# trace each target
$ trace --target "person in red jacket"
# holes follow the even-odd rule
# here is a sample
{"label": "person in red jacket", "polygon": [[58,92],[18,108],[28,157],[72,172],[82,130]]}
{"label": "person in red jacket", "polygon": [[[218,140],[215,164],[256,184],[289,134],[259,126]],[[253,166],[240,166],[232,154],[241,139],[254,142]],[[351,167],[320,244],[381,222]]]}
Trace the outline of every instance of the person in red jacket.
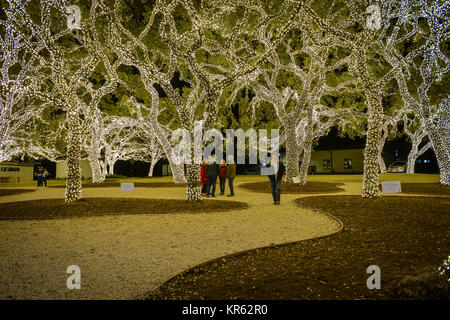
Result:
{"label": "person in red jacket", "polygon": [[220,189],[221,195],[224,195],[225,189],[226,175],[227,169],[227,165],[224,159],[221,161],[220,168],[219,177],[220,185]]}
{"label": "person in red jacket", "polygon": [[206,163],[203,159],[201,166],[200,175],[200,181],[202,185],[202,189],[201,194],[206,194],[207,190],[208,178],[207,180],[206,171]]}

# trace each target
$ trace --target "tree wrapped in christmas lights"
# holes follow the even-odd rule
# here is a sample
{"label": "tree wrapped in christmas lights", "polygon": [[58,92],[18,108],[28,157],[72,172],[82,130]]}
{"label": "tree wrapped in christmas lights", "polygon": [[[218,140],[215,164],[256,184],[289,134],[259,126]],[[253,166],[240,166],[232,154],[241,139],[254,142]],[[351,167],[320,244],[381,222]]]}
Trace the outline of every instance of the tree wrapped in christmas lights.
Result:
{"label": "tree wrapped in christmas lights", "polygon": [[32,95],[28,86],[34,81],[28,74],[36,68],[35,64],[39,59],[31,55],[26,55],[27,49],[29,45],[29,40],[14,23],[15,16],[14,11],[4,8],[5,19],[0,20],[1,33],[0,36],[0,108],[0,161],[10,160],[14,156],[23,153],[23,141],[19,141],[17,137],[28,121],[39,114],[45,106],[37,102]]}
{"label": "tree wrapped in christmas lights", "polygon": [[[295,177],[301,176],[302,184],[306,183],[306,174],[308,169],[313,139],[315,138],[313,134],[313,114],[317,119],[319,109],[321,116],[326,117],[326,108],[317,108],[321,103],[321,97],[333,91],[340,91],[354,82],[352,78],[332,86],[327,81],[328,74],[346,65],[350,59],[349,55],[331,62],[328,58],[333,40],[329,38],[319,39],[317,32],[310,35],[307,31],[301,34],[297,31],[291,35],[286,45],[279,47],[268,60],[270,67],[264,70],[260,70],[262,74],[253,84],[257,99],[267,101],[273,105],[284,130],[286,149],[286,181],[291,181]],[[304,160],[299,171],[299,155],[303,150]],[[301,127],[305,135],[300,142],[297,138]],[[305,121],[303,129],[299,124],[302,113]],[[288,84],[292,84],[293,88]]]}
{"label": "tree wrapped in christmas lights", "polygon": [[[139,127],[149,145],[149,152],[152,152],[151,159],[152,159],[159,160],[162,155],[160,151],[162,149],[168,160],[171,168],[174,183],[182,183],[186,182],[184,172],[184,165],[180,159],[176,159],[172,147],[170,137],[170,124],[164,125],[159,119],[160,115],[167,109],[160,107],[160,101],[158,92],[152,84],[149,89],[152,99],[150,108],[139,102],[132,96],[130,100],[132,107],[131,112],[133,117],[126,120],[134,126]],[[152,160],[152,166],[156,163]],[[153,171],[151,166],[150,172]]]}
{"label": "tree wrapped in christmas lights", "polygon": [[[82,16],[83,20],[72,25],[73,19],[81,19],[81,16],[72,16],[73,12],[67,9],[69,3],[65,1],[43,1],[31,3],[27,1],[12,1],[8,2],[8,11],[15,17],[14,25],[25,32],[31,40],[26,49],[28,54],[37,59],[36,66],[28,76],[36,79],[29,87],[33,95],[38,95],[43,103],[52,104],[62,110],[66,116],[67,138],[67,159],[66,201],[74,201],[82,197],[80,160],[82,150],[81,145],[83,137],[87,135],[86,128],[86,119],[93,120],[97,115],[95,109],[101,97],[112,91],[117,83],[115,67],[121,62],[104,52],[105,47],[101,46],[97,29],[97,21],[100,17],[108,19],[103,13],[103,2],[92,0],[87,9],[88,13]],[[95,88],[88,79],[99,67],[104,72],[106,80],[100,88]],[[91,155],[91,161],[96,180],[98,176],[98,168],[96,159]],[[90,151],[96,152],[97,148],[93,145]]]}
{"label": "tree wrapped in christmas lights", "polygon": [[411,174],[415,172],[415,165],[417,158],[427,151],[431,146],[431,141],[428,140],[419,150],[419,147],[427,137],[428,134],[425,129],[419,118],[414,116],[410,114],[405,113],[402,118],[403,126],[403,131],[408,137],[411,142],[411,148],[407,160],[407,168],[406,173]]}
{"label": "tree wrapped in christmas lights", "polygon": [[[349,70],[359,78],[359,85],[364,90],[366,97],[368,126],[364,162],[364,172],[362,192],[362,196],[370,198],[379,196],[378,179],[379,170],[378,165],[378,156],[380,148],[381,134],[381,118],[383,114],[382,101],[382,90],[392,77],[390,73],[378,79],[371,75],[368,66],[369,49],[373,43],[372,40],[379,29],[380,19],[378,7],[371,5],[367,7],[365,1],[349,1],[342,3],[334,1],[331,5],[320,2],[311,4],[325,12],[318,13],[319,9],[314,10],[310,5],[305,5],[305,18],[298,22],[301,25],[315,25],[320,31],[331,35],[334,41],[338,41],[342,47],[350,48],[352,52],[349,64]],[[323,8],[319,7],[319,3],[323,3]],[[371,14],[367,17],[366,10]]]}
{"label": "tree wrapped in christmas lights", "polygon": [[[448,86],[444,85],[448,82],[448,72],[450,68],[450,59],[445,51],[444,43],[448,41],[449,33],[448,27],[449,19],[450,1],[446,0],[432,1],[408,1],[392,0],[383,5],[383,11],[387,22],[378,40],[379,47],[387,61],[391,64],[404,102],[410,106],[428,134],[440,168],[440,180],[442,184],[450,185],[450,146],[448,116]],[[441,86],[442,90],[436,93],[436,86]],[[434,97],[430,96],[434,92]]]}
{"label": "tree wrapped in christmas lights", "polygon": [[[446,29],[448,19],[449,1],[437,1],[432,3],[403,0],[371,1],[348,0],[343,3],[335,0],[331,5],[320,7],[321,0],[304,5],[307,19],[323,31],[334,36],[351,49],[354,55],[350,68],[359,77],[361,86],[366,94],[368,123],[367,136],[364,160],[363,197],[379,197],[378,178],[378,155],[381,150],[383,109],[382,102],[385,87],[395,79],[405,104],[409,105],[423,118],[441,168],[441,183],[447,183],[449,170],[448,141],[429,117],[430,109],[428,91],[434,79],[441,79],[448,69],[448,59],[441,51],[441,44],[448,36]],[[417,89],[419,101],[410,96],[404,76],[408,75],[416,57],[422,57],[420,71],[423,82]],[[399,44],[408,39],[414,43],[421,38],[424,38],[405,57],[397,52]],[[379,59],[381,68],[384,72],[375,73],[372,62]],[[421,19],[425,20],[429,30],[427,31],[420,26]]]}
{"label": "tree wrapped in christmas lights", "polygon": [[[129,65],[138,68],[144,86],[148,92],[152,91],[156,82],[172,104],[181,127],[194,136],[194,123],[202,119],[205,130],[214,128],[217,122],[218,105],[220,97],[224,89],[242,77],[251,77],[282,40],[291,27],[293,19],[302,6],[303,1],[296,3],[278,3],[278,7],[265,7],[263,1],[236,1],[232,3],[219,1],[199,2],[187,0],[177,1],[159,1],[146,11],[144,20],[141,9],[133,8],[117,0],[109,14],[114,15],[115,23],[110,25],[114,37],[110,37],[109,47]],[[186,173],[187,185],[186,200],[201,200],[199,182],[199,165],[201,154],[190,155],[191,162],[186,163]],[[276,35],[270,37],[271,45],[260,42],[260,33],[273,34],[276,29]],[[145,20],[144,24],[136,25],[136,20],[128,18],[133,15],[141,16],[140,21]],[[181,84],[173,85],[174,73],[179,74]],[[191,151],[195,149],[193,145],[194,139],[192,139]]]}

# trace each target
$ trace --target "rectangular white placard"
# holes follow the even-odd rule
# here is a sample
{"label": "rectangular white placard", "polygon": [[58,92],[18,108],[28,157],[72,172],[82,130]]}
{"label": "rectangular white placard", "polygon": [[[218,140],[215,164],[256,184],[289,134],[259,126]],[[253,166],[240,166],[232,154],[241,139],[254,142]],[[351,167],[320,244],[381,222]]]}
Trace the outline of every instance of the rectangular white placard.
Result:
{"label": "rectangular white placard", "polygon": [[383,181],[382,184],[382,192],[385,193],[401,193],[401,185],[400,181]]}
{"label": "rectangular white placard", "polygon": [[299,184],[300,182],[300,178],[298,177],[293,177],[292,179],[295,184]]}
{"label": "rectangular white placard", "polygon": [[121,183],[121,191],[124,192],[133,192],[134,190],[134,183]]}

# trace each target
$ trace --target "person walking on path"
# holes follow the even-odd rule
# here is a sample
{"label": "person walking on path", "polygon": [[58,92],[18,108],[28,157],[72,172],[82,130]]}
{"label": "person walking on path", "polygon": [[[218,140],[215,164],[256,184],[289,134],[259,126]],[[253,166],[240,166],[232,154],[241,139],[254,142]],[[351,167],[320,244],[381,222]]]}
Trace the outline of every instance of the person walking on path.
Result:
{"label": "person walking on path", "polygon": [[225,189],[226,177],[227,169],[227,165],[225,160],[223,158],[221,161],[219,175],[220,194],[220,195],[224,195]]}
{"label": "person walking on path", "polygon": [[228,158],[228,165],[226,173],[226,179],[228,179],[228,186],[229,184],[230,194],[227,196],[234,196],[234,190],[233,183],[236,176],[236,164],[232,155],[229,155]]}
{"label": "person walking on path", "polygon": [[203,159],[200,170],[200,181],[202,185],[202,187],[201,194],[204,195],[207,193],[208,180],[206,174],[206,163]]}
{"label": "person walking on path", "polygon": [[[220,171],[219,165],[216,163],[215,159],[211,156],[210,156],[207,163],[205,167],[205,170],[208,182],[207,193],[207,197],[215,197],[215,192],[217,177]],[[211,186],[212,188],[212,193],[211,190]]]}
{"label": "person walking on path", "polygon": [[279,157],[278,153],[274,153],[273,155],[272,153],[272,158],[270,163],[270,167],[273,167],[274,173],[273,175],[269,175],[269,177],[271,185],[273,200],[275,205],[279,205],[280,203],[281,187],[281,183],[284,172],[284,166],[283,162]]}

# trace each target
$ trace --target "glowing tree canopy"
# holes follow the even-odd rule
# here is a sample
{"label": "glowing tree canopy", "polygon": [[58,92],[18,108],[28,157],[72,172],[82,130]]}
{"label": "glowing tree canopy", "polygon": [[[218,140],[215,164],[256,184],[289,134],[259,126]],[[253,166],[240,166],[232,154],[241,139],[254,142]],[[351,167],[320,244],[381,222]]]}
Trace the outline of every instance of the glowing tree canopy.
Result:
{"label": "glowing tree canopy", "polygon": [[[117,0],[108,12],[115,19],[109,30],[114,36],[109,38],[109,45],[126,64],[138,68],[143,83],[148,92],[153,92],[155,83],[159,85],[172,104],[181,127],[194,135],[194,121],[203,120],[204,129],[213,129],[217,122],[218,102],[224,89],[238,79],[252,75],[279,44],[291,27],[293,19],[300,9],[302,3],[284,3],[275,8],[265,7],[263,1],[239,1],[227,2],[217,1],[199,2],[186,0],[180,1],[157,1],[145,14],[145,23],[137,26],[134,20],[128,18],[136,8],[132,8]],[[199,175],[199,165],[189,162],[186,166],[187,192],[185,197],[189,200],[200,200]],[[183,88],[173,87],[172,80],[176,71],[180,76],[180,80],[186,84]],[[270,38],[270,43],[261,42],[261,34],[272,34],[276,29],[278,33]]]}
{"label": "glowing tree canopy", "polygon": [[[448,19],[449,1],[412,1],[405,0],[379,1],[348,0],[350,1],[334,1],[327,6],[319,7],[320,1],[312,1],[304,6],[307,18],[298,23],[309,23],[330,34],[353,50],[354,58],[350,67],[360,79],[361,85],[365,92],[367,102],[368,126],[364,162],[363,197],[379,197],[378,178],[378,156],[381,147],[383,110],[382,101],[385,87],[395,78],[404,101],[425,119],[426,126],[441,168],[441,182],[447,183],[449,169],[448,138],[437,134],[437,129],[430,118],[428,91],[433,81],[441,79],[448,70],[448,59],[441,51],[441,43],[448,38]],[[424,82],[417,89],[419,101],[410,96],[406,82],[402,80],[414,66],[415,58],[422,58],[420,72]],[[378,54],[382,60],[381,64],[388,64],[389,68],[384,73],[377,75],[370,63]],[[409,39],[413,43],[420,42],[405,56],[398,53],[398,45]],[[421,27],[421,19],[426,21],[427,27]]]}
{"label": "glowing tree canopy", "polygon": [[[320,32],[312,34],[305,32],[300,35],[295,33],[294,38],[287,42],[286,49],[279,50],[280,54],[275,53],[267,60],[271,65],[267,70],[261,69],[262,75],[253,84],[257,99],[267,101],[273,105],[284,130],[286,149],[286,180],[291,182],[294,177],[300,176],[302,184],[306,183],[306,176],[309,164],[313,139],[318,137],[313,134],[315,127],[320,126],[320,117],[327,117],[334,116],[334,111],[329,111],[328,108],[322,106],[321,101],[322,96],[343,90],[354,83],[354,79],[350,77],[344,81],[331,84],[327,77],[336,70],[346,67],[351,57],[350,55],[331,60],[328,58],[333,50],[330,46],[332,39],[320,37]],[[299,173],[299,155],[303,151],[303,160]],[[302,129],[304,134],[301,140],[296,139]],[[300,122],[302,118],[308,121]],[[295,89],[288,85],[293,84]],[[298,124],[303,123],[303,127]]]}
{"label": "glowing tree canopy", "polygon": [[[117,84],[116,69],[120,62],[105,51],[106,47],[100,45],[99,34],[96,28],[98,17],[109,18],[102,15],[103,5],[101,1],[91,1],[80,24],[71,25],[73,11],[67,10],[68,2],[64,1],[47,1],[43,0],[39,2],[17,1],[10,0],[6,11],[14,17],[14,26],[26,33],[30,43],[26,48],[26,54],[33,56],[38,60],[29,76],[35,79],[29,86],[29,90],[34,94],[38,94],[44,103],[52,104],[60,108],[66,114],[67,130],[67,168],[66,201],[74,201],[81,198],[81,170],[80,166],[81,146],[85,119],[93,120],[98,115],[94,110],[102,97],[112,91]],[[94,87],[88,78],[100,68],[105,76],[105,81],[101,87]],[[98,178],[98,168],[94,153],[98,150],[95,145],[91,143],[90,158],[93,167],[94,177]]]}
{"label": "glowing tree canopy", "polygon": [[39,104],[35,104],[35,98],[28,86],[34,81],[28,74],[34,71],[36,67],[35,63],[39,60],[36,57],[25,54],[29,45],[29,40],[14,23],[14,15],[11,11],[7,10],[5,20],[0,20],[0,25],[2,32],[0,35],[0,125],[0,161],[10,160],[12,156],[23,153],[23,149],[20,142],[17,138],[19,132],[27,121],[32,118],[38,116],[44,106]]}
{"label": "glowing tree canopy", "polygon": [[411,149],[408,155],[407,164],[407,173],[414,173],[415,169],[415,164],[418,157],[419,157],[426,151],[431,147],[431,141],[426,142],[419,150],[419,147],[428,134],[419,118],[413,116],[413,115],[404,113],[402,118],[403,124],[403,130],[407,135],[411,142]]}
{"label": "glowing tree canopy", "polygon": [[[388,1],[383,6],[386,23],[382,33],[376,41],[386,59],[393,67],[393,71],[403,100],[412,109],[427,132],[437,159],[440,169],[440,180],[442,184],[450,185],[450,141],[448,133],[448,121],[435,116],[439,114],[446,115],[445,107],[448,103],[448,85],[442,84],[442,89],[436,101],[432,101],[431,93],[434,87],[441,85],[444,79],[448,79],[448,72],[450,68],[450,59],[443,50],[449,38],[449,19],[450,1],[446,0],[432,1]],[[407,48],[403,47],[405,43],[413,44]],[[441,108],[444,110],[441,114]]]}
{"label": "glowing tree canopy", "polygon": [[[408,161],[408,173],[413,170],[415,159],[431,145],[436,155],[440,169],[441,183],[450,184],[449,94],[447,86],[449,65],[448,48],[450,0],[398,0],[317,0],[289,1],[241,0],[231,1],[157,0],[143,7],[121,0],[96,0],[72,2],[67,0],[7,0],[3,9],[6,19],[1,21],[0,161],[21,153],[60,160],[62,151],[67,162],[66,201],[74,201],[82,197],[80,159],[85,156],[91,164],[94,182],[102,182],[117,159],[140,159],[154,163],[164,154],[170,163],[175,183],[187,182],[186,199],[200,201],[198,154],[194,154],[190,163],[179,164],[172,150],[171,131],[181,127],[193,137],[196,123],[202,123],[204,130],[220,127],[218,115],[224,101],[233,101],[242,88],[250,88],[255,95],[251,100],[253,111],[262,102],[272,104],[282,129],[287,152],[287,181],[298,175],[305,184],[312,143],[332,126],[361,128],[361,119],[367,122],[362,197],[379,197],[378,174],[385,169],[381,156],[384,144],[402,120],[413,145]],[[351,96],[361,90],[365,96],[366,110],[362,116],[358,107],[333,108],[323,102],[327,96]],[[119,90],[126,114],[112,115],[102,109],[102,100]],[[57,110],[64,118],[49,121],[56,127],[47,144],[37,137],[40,132],[26,134],[28,129],[45,131],[48,110]],[[388,111],[384,101],[395,94],[403,100]],[[132,82],[121,77],[124,67],[133,70]],[[66,142],[63,149],[58,143],[65,134]],[[419,150],[425,135],[430,140]],[[302,153],[303,159],[300,169],[297,161]],[[333,80],[337,73],[342,77]]]}

